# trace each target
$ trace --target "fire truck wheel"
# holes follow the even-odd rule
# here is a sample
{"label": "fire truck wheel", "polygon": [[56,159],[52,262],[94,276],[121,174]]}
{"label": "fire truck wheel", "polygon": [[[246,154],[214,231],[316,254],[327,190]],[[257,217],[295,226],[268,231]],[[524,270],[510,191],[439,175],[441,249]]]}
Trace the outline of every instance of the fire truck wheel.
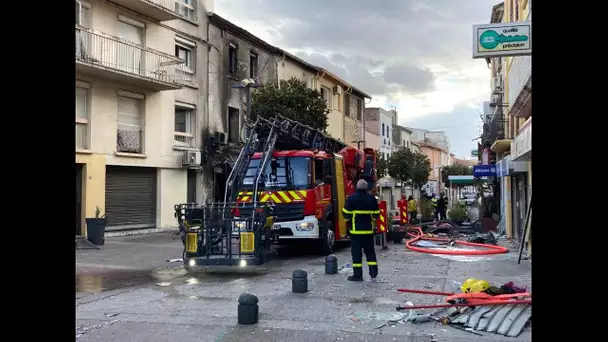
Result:
{"label": "fire truck wheel", "polygon": [[329,228],[333,227],[332,221],[327,220],[325,223],[325,227],[321,231],[324,236],[320,238],[319,242],[319,252],[324,256],[328,255],[333,253],[335,249],[335,236],[334,231]]}

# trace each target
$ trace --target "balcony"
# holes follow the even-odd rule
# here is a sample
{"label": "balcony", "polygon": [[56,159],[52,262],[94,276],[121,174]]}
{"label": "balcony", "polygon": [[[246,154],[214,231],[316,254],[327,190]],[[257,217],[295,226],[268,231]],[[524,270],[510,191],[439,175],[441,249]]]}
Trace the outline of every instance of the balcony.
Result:
{"label": "balcony", "polygon": [[[509,87],[509,114],[518,117],[529,117],[531,114],[531,89],[532,77],[531,62],[532,56],[517,56],[512,59],[510,68],[508,73]],[[527,21],[532,21],[530,9],[527,16]]]}
{"label": "balcony", "polygon": [[532,84],[531,56],[518,56],[513,58],[509,72],[509,106],[510,110],[509,114],[519,117],[528,117],[531,113],[531,82]]}
{"label": "balcony", "polygon": [[112,0],[112,2],[156,20],[161,21],[171,20],[185,18],[192,20],[195,20],[194,13],[194,8],[182,2],[174,0]]}
{"label": "balcony", "polygon": [[182,89],[184,70],[184,61],[168,54],[145,47],[80,26],[76,24],[76,44],[75,55],[77,72],[98,76],[156,91]]}

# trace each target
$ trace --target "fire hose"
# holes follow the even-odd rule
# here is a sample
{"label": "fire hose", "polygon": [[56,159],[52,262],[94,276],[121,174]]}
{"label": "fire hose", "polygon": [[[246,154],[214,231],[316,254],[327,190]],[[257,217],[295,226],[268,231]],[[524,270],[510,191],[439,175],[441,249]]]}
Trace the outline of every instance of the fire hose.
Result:
{"label": "fire hose", "polygon": [[420,227],[411,227],[410,230],[412,230],[416,233],[409,231],[408,235],[413,238],[404,243],[406,248],[418,252],[434,254],[457,255],[489,255],[506,253],[510,250],[504,247],[486,244],[467,242],[468,241],[456,240],[452,242],[465,246],[485,248],[482,250],[443,250],[431,248],[425,248],[413,245],[418,241],[423,240],[442,242],[449,242],[452,240],[445,238],[425,237]]}

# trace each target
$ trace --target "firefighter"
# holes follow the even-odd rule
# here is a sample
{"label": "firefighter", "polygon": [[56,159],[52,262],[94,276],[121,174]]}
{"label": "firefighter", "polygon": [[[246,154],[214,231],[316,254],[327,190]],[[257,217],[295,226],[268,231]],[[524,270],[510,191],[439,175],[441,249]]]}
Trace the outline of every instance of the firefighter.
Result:
{"label": "firefighter", "polygon": [[363,281],[362,266],[362,249],[365,254],[369,270],[371,281],[375,281],[378,274],[378,269],[375,248],[374,234],[375,224],[380,212],[378,203],[375,197],[367,192],[368,185],[366,181],[361,179],[356,183],[356,192],[348,197],[342,210],[345,220],[350,223],[350,228],[348,232],[351,238],[351,245],[352,263],[354,274],[348,277],[348,281]]}
{"label": "firefighter", "polygon": [[438,200],[434,192],[432,195],[431,204],[434,212],[436,216],[436,219],[438,220],[440,219],[439,214],[438,204]]}

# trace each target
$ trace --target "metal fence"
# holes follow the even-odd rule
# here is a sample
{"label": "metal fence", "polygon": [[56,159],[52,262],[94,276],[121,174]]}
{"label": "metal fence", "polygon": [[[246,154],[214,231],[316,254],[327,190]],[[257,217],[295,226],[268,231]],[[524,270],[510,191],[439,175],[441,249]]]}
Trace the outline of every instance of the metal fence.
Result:
{"label": "metal fence", "polygon": [[76,26],[76,49],[75,57],[77,61],[91,65],[113,70],[119,73],[128,74],[153,81],[178,85],[183,83],[184,61],[173,56],[114,37],[96,32],[84,27]]}

